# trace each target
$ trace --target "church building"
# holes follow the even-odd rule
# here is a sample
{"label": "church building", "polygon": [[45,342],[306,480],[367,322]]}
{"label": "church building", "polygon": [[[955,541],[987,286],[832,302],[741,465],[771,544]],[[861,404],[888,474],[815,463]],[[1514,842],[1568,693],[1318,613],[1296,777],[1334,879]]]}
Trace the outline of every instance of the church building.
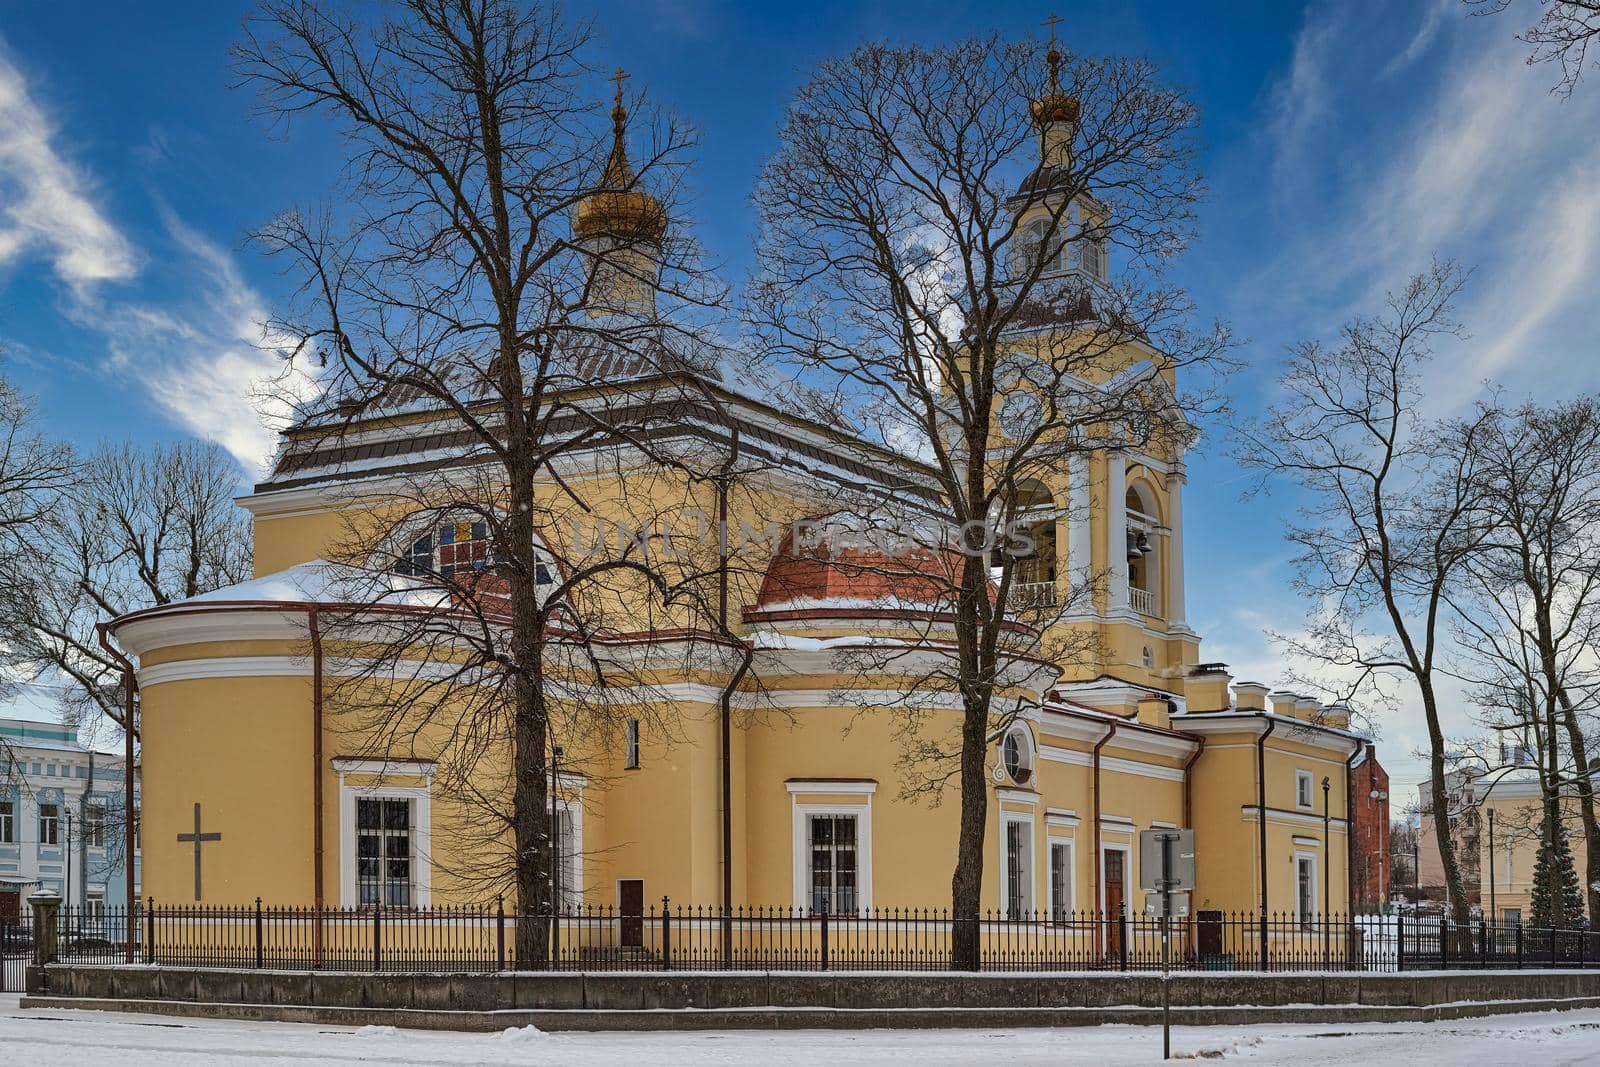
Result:
{"label": "church building", "polygon": [[[439,729],[383,732],[338,710],[339,696],[364,683],[360,642],[332,634],[320,620],[351,609],[366,581],[404,592],[409,576],[494,566],[483,522],[440,514],[374,538],[365,564],[350,555],[354,516],[380,529],[387,494],[427,473],[469,477],[486,458],[461,442],[451,412],[411,397],[336,423],[313,411],[285,431],[273,470],[238,502],[254,517],[254,580],[117,619],[110,632],[136,662],[142,718],[144,892],[160,904],[417,908],[482,901],[506,890],[465,874],[479,848],[452,739]],[[1012,919],[1141,909],[1140,830],[1192,826],[1197,847],[1194,910],[1303,916],[1349,911],[1348,821],[1352,761],[1364,750],[1345,709],[1230,675],[1223,664],[1203,662],[1186,601],[1183,451],[1130,448],[1072,454],[1021,490],[1036,553],[1020,569],[1018,633],[1031,650],[1012,657],[1000,688],[1013,713],[990,744],[983,907]],[[960,809],[953,789],[936,804],[907,760],[907,721],[951,732],[962,711],[958,695],[914,684],[933,669],[875,654],[910,633],[935,636],[946,622],[912,577],[889,578],[857,549],[802,551],[787,535],[753,558],[727,591],[734,641],[712,640],[669,613],[639,612],[637,625],[608,630],[604,655],[642,664],[637,703],[565,738],[555,788],[562,902],[637,910],[644,902],[791,907],[845,916],[873,909],[948,907]],[[685,449],[716,453],[732,442],[761,465],[731,505],[732,518],[753,528],[821,514],[847,523],[838,502],[864,492],[932,499],[934,478],[919,462],[806,417],[711,362],[615,359],[599,353],[574,388],[572,404],[667,403]],[[556,575],[596,530],[638,526],[638,486],[648,484],[657,517],[717,514],[716,486],[649,463],[633,443],[615,441],[586,467],[562,472],[575,485],[620,479],[585,521],[540,529]],[[573,228],[581,240],[602,241],[617,228],[650,237],[660,209],[628,183],[621,114],[605,192],[580,206]],[[1093,288],[1109,280],[1107,248],[1090,240],[1051,245],[1043,231],[1028,248],[1067,283]],[[1070,143],[1074,101],[1049,96],[1033,106],[1044,161],[1027,182],[1049,182],[1052,155]],[[620,305],[649,301],[647,239],[609,285]],[[1134,343],[1123,352],[1130,373],[1159,363],[1161,354]],[[733,730],[722,739],[722,702],[732,679]],[[1096,650],[1057,662],[1051,647]],[[544,510],[564,491],[552,478]],[[449,667],[422,663],[418,678]]]}

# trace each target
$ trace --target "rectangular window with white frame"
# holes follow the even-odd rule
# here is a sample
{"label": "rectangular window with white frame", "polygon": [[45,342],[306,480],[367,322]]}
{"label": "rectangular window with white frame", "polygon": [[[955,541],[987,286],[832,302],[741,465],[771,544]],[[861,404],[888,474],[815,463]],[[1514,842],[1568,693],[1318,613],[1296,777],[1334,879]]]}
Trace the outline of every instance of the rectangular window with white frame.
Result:
{"label": "rectangular window with white frame", "polygon": [[382,906],[410,907],[413,899],[413,852],[412,847],[413,803],[409,798],[357,797],[356,804],[357,901],[363,907]]}
{"label": "rectangular window with white frame", "polygon": [[808,838],[810,899],[809,906],[813,913],[854,914],[860,908],[859,885],[858,820],[856,814],[811,814],[808,818]]}
{"label": "rectangular window with white frame", "polygon": [[0,844],[10,844],[15,843],[15,803],[10,800],[0,800]]}
{"label": "rectangular window with white frame", "polygon": [[1296,770],[1296,805],[1302,810],[1309,811],[1313,809],[1313,773],[1306,770]]}
{"label": "rectangular window with white frame", "polygon": [[1074,904],[1074,867],[1073,860],[1074,846],[1072,840],[1051,839],[1049,843],[1050,865],[1050,912],[1052,921],[1059,923],[1071,921]]}
{"label": "rectangular window with white frame", "polygon": [[869,779],[789,779],[785,784],[791,803],[792,906],[815,914],[825,909],[831,914],[863,914],[873,907],[872,798],[878,783]]}
{"label": "rectangular window with white frame", "polygon": [[105,829],[106,807],[103,801],[91,800],[86,804],[84,819],[84,834],[87,847],[102,850],[105,846]]}
{"label": "rectangular window with white frame", "polygon": [[1005,918],[1012,920],[1029,918],[1033,907],[1033,894],[1032,819],[1002,816],[1002,825]]}
{"label": "rectangular window with white frame", "polygon": [[640,723],[638,719],[628,719],[626,723],[625,742],[625,769],[638,769],[640,765],[639,738],[640,732]]}
{"label": "rectangular window with white frame", "polygon": [[557,870],[559,889],[558,899],[560,908],[565,911],[572,911],[580,904],[582,895],[581,868],[582,855],[578,820],[573,805],[563,802],[557,811]]}
{"label": "rectangular window with white frame", "polygon": [[1309,928],[1313,918],[1318,912],[1318,905],[1316,893],[1316,858],[1313,854],[1303,853],[1295,853],[1295,900],[1297,920],[1303,928]]}
{"label": "rectangular window with white frame", "polygon": [[59,845],[59,806],[53,803],[40,803],[38,807],[38,844],[43,845]]}
{"label": "rectangular window with white frame", "polygon": [[103,887],[91,887],[86,890],[85,901],[85,913],[84,917],[86,925],[95,928],[102,928],[105,920],[105,891]]}

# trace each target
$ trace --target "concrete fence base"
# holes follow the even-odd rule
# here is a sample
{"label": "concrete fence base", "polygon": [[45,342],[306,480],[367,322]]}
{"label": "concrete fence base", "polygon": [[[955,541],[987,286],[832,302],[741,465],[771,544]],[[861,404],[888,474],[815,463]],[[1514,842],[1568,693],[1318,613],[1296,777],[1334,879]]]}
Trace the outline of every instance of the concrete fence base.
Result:
{"label": "concrete fence base", "polygon": [[[530,1024],[548,1030],[1069,1026],[1160,1022],[1161,982],[1157,975],[1027,975],[714,973],[442,975],[316,973],[55,965],[47,969],[47,988],[23,999],[25,1008],[88,1008],[218,1018],[314,1022],[331,1025],[383,1024],[428,1029],[491,1030]],[[1600,971],[1381,974],[1181,975],[1169,981],[1174,1024],[1235,1025],[1252,1023],[1418,1021],[1600,1006]]]}

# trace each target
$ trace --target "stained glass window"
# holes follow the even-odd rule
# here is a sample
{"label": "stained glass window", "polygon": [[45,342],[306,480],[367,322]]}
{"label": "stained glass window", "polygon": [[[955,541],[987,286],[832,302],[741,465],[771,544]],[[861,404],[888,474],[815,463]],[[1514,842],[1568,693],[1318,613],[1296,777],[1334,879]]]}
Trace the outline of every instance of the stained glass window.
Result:
{"label": "stained glass window", "polygon": [[[475,572],[496,570],[501,561],[500,553],[492,546],[487,521],[479,520],[442,521],[427,532],[415,538],[399,556],[394,569],[397,574],[415,577],[436,577],[459,584],[470,584],[476,580]],[[555,574],[548,562],[542,560],[537,564],[536,581],[539,585],[553,584]]]}

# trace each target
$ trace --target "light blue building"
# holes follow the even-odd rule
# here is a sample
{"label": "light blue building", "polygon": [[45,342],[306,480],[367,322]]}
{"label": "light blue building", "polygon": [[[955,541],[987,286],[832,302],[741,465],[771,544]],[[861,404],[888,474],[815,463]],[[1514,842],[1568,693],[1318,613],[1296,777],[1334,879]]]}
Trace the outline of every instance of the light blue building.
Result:
{"label": "light blue building", "polygon": [[[95,751],[80,743],[74,730],[60,725],[0,717],[0,922],[25,910],[28,897],[41,891],[61,895],[65,904],[83,909],[86,926],[109,909],[127,904],[123,761],[121,755]],[[140,878],[137,847],[133,858],[136,887]],[[138,808],[136,781],[135,822]]]}

